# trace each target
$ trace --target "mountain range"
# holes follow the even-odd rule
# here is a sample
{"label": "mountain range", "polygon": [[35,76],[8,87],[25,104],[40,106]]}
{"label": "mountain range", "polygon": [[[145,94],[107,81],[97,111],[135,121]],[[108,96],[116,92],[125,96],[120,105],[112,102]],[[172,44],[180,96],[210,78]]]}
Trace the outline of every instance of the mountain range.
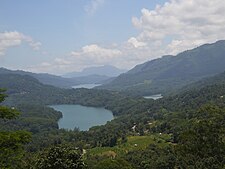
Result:
{"label": "mountain range", "polygon": [[163,56],[160,58],[146,62],[142,64],[136,66],[132,69],[126,73],[120,75],[109,83],[101,86],[98,88],[113,90],[124,91],[135,94],[142,95],[159,94],[157,93],[165,94],[174,90],[181,88],[186,85],[196,81],[205,77],[209,77],[222,72],[225,71],[225,41],[222,40],[212,44],[206,44],[198,47],[194,49],[185,51],[175,56],[171,55]]}
{"label": "mountain range", "polygon": [[110,82],[115,77],[112,77],[118,75],[122,72],[126,70],[121,70],[115,67],[111,66],[107,65],[109,66],[93,67],[87,68],[85,69],[81,72],[71,73],[70,75],[66,76],[63,77],[45,73],[36,73],[28,72],[20,70],[11,70],[4,68],[0,68],[0,74],[10,74],[23,75],[27,75],[33,77],[43,84],[51,85],[56,87],[65,88],[70,88],[73,86],[83,84],[102,84]]}
{"label": "mountain range", "polygon": [[71,86],[78,85],[81,83],[75,79],[66,78],[50,74],[44,73],[33,73],[20,70],[9,70],[4,68],[0,68],[0,74],[10,74],[23,75],[27,75],[33,77],[39,81],[44,84],[50,85],[63,88],[71,88]]}
{"label": "mountain range", "polygon": [[[63,77],[49,74],[39,74],[18,70],[14,71],[3,68],[0,68],[0,74],[9,74],[28,75],[33,77],[41,83],[63,88],[70,88],[75,85],[95,83],[104,84],[96,88],[104,89],[127,92],[127,93],[135,95],[144,95],[161,94],[165,95],[203,78],[212,76],[221,73],[225,71],[225,41],[222,40],[215,43],[202,45],[194,49],[185,51],[175,56],[171,55],[162,56],[161,58],[155,59],[136,66],[124,74],[125,70],[118,69],[112,66],[106,66],[87,68],[80,72],[69,73]],[[120,75],[117,77],[111,77],[111,76]]]}
{"label": "mountain range", "polygon": [[[156,168],[200,168],[223,168],[224,164],[223,158],[224,156],[224,125],[225,113],[224,109],[225,105],[225,72],[221,70],[224,69],[224,41],[209,45],[204,45],[193,50],[187,51],[176,56],[165,56],[160,59],[154,60],[138,66],[127,73],[120,76],[111,81],[116,81],[119,77],[124,76],[140,79],[146,76],[154,77],[151,83],[148,82],[149,79],[145,79],[145,84],[157,84],[157,79],[162,79],[173,84],[178,83],[173,89],[178,89],[170,95],[166,95],[162,98],[157,100],[150,99],[146,99],[142,97],[131,97],[116,91],[88,89],[63,89],[41,83],[37,75],[32,73],[19,71],[12,71],[5,69],[0,69],[0,88],[7,89],[6,93],[8,96],[2,104],[10,107],[1,107],[4,116],[4,112],[8,115],[7,111],[15,108],[21,112],[21,116],[12,120],[2,119],[0,126],[3,137],[2,142],[6,143],[0,148],[5,150],[7,158],[10,151],[14,158],[15,152],[15,146],[11,147],[7,146],[9,142],[15,145],[13,131],[22,130],[28,131],[32,133],[32,141],[27,145],[24,157],[30,157],[22,159],[21,163],[26,163],[26,167],[22,168],[35,168],[32,166],[28,167],[27,164],[37,164],[39,156],[43,151],[47,152],[51,147],[60,145],[62,142],[64,146],[73,145],[80,145],[81,149],[85,148],[87,154],[85,160],[87,167],[95,166],[96,169],[107,167],[116,168],[124,168],[124,164],[128,166],[127,168],[149,168],[149,166]],[[61,105],[70,104],[105,108],[111,111],[116,118],[102,126],[95,126],[84,132],[77,129],[73,130],[67,130],[59,129],[58,120],[62,117],[61,113],[50,108],[49,105]],[[114,154],[111,152],[116,152],[119,158],[112,159],[111,155],[106,157],[107,154]],[[139,82],[134,79],[129,79],[134,85],[139,86]],[[116,161],[122,165],[118,167],[114,167],[111,163]],[[158,83],[159,87],[172,86],[168,83],[162,84]],[[156,88],[149,88],[145,91],[157,92]],[[40,159],[47,159],[53,153],[45,153],[47,155]],[[180,167],[179,164],[185,164],[190,161],[190,165]],[[179,83],[179,78],[184,79],[184,83]],[[62,154],[57,160],[61,158],[68,159]],[[153,71],[154,66],[159,67],[157,71]],[[139,91],[144,91],[140,84]],[[167,91],[171,88],[161,88]],[[9,133],[9,137],[2,133]],[[14,168],[21,168],[18,163],[19,167],[11,167]],[[20,135],[24,138],[27,135]],[[20,138],[16,135],[15,139]],[[219,75],[216,73],[222,71]],[[124,88],[123,91],[129,91]]]}
{"label": "mountain range", "polygon": [[68,78],[77,77],[82,77],[86,76],[95,75],[111,77],[115,77],[121,74],[126,72],[128,70],[123,69],[119,69],[111,65],[105,65],[103,66],[95,67],[91,67],[83,69],[81,72],[71,72],[64,75],[62,76],[65,77],[70,77]]}

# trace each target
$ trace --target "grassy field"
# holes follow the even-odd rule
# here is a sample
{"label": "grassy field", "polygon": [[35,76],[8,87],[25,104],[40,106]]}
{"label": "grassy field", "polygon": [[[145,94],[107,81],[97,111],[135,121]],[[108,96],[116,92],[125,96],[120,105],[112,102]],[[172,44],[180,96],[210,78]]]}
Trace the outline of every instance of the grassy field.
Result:
{"label": "grassy field", "polygon": [[87,153],[90,156],[104,156],[109,157],[122,156],[129,152],[129,151],[138,150],[143,150],[151,144],[155,144],[162,147],[168,145],[167,139],[168,140],[170,139],[170,135],[164,134],[153,134],[155,135],[143,136],[130,136],[127,138],[127,142],[113,147],[98,147],[88,150]]}

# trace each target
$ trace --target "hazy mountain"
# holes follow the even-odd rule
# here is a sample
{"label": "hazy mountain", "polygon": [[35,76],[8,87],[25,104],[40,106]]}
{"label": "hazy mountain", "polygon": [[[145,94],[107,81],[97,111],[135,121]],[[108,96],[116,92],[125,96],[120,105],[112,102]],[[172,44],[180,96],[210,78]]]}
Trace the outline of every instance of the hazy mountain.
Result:
{"label": "hazy mountain", "polygon": [[135,93],[144,95],[149,94],[164,93],[181,87],[198,80],[204,77],[211,76],[224,71],[225,69],[225,41],[219,41],[212,44],[206,44],[191,50],[186,51],[179,54],[175,56],[170,55],[161,57],[161,58],[149,61],[142,64],[138,65],[126,73],[119,76],[108,84],[101,86],[101,88],[109,89],[114,90],[123,90]]}
{"label": "hazy mountain", "polygon": [[113,66],[109,65],[103,65],[105,66],[93,67],[85,68],[83,71],[79,72],[71,72],[64,75],[62,76],[65,77],[79,77],[93,75],[99,75],[103,76],[114,77],[120,75],[122,73],[126,72],[126,70],[119,69]]}
{"label": "hazy mountain", "polygon": [[64,78],[59,76],[48,74],[39,74],[28,72],[23,71],[19,70],[14,70],[16,71],[6,69],[4,68],[0,68],[0,74],[13,74],[24,75],[28,75],[33,77],[41,82],[41,83],[51,85],[58,87],[67,88],[71,88],[71,86],[77,85],[81,83],[75,79]]}
{"label": "hazy mountain", "polygon": [[103,75],[96,75],[95,74],[91,75],[84,76],[78,77],[74,77],[70,79],[75,79],[73,80],[78,81],[82,84],[105,84],[105,82],[111,78],[112,77],[110,77]]}

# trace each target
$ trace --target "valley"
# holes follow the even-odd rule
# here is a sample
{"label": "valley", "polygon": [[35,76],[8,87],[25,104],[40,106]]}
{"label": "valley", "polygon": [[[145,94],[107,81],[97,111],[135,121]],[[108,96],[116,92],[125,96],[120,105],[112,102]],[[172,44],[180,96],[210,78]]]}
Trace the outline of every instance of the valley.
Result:
{"label": "valley", "polygon": [[113,90],[122,91],[133,93],[137,95],[151,95],[160,93],[165,94],[172,92],[189,84],[197,81],[201,79],[206,77],[215,75],[224,71],[225,59],[224,55],[225,49],[225,41],[222,40],[212,44],[205,44],[196,48],[179,53],[175,56],[169,55],[163,56],[160,58],[146,62],[142,64],[136,66],[132,69],[125,73],[119,76],[108,84],[104,84],[98,88]]}
{"label": "valley", "polygon": [[[197,76],[187,75],[186,69],[181,69],[180,62],[174,70],[179,69],[179,74],[185,74],[182,78],[178,74],[166,75],[169,78],[174,79],[172,84],[168,80],[163,79],[160,83],[156,83],[158,87],[154,86],[155,82],[147,83],[150,79],[145,79],[146,83],[151,86],[150,88],[140,87],[137,81],[138,90],[134,92],[134,88],[128,88],[124,90],[105,89],[104,85],[88,89],[87,85],[76,89],[61,87],[55,85],[45,84],[38,78],[29,74],[25,74],[4,69],[0,69],[0,88],[7,91],[1,90],[0,97],[2,102],[0,112],[14,112],[13,117],[1,114],[0,129],[10,133],[23,130],[30,133],[22,133],[21,139],[26,138],[28,140],[16,146],[24,147],[24,156],[16,160],[15,166],[21,165],[25,168],[39,167],[42,159],[46,152],[51,151],[60,151],[63,146],[71,150],[76,150],[80,155],[87,168],[96,169],[103,168],[106,166],[111,166],[119,168],[139,169],[148,168],[174,168],[178,167],[185,168],[201,165],[204,168],[221,168],[224,164],[224,150],[225,88],[225,70],[222,71],[222,66],[218,66],[217,61],[213,64],[210,59],[206,66],[210,64],[217,68],[206,71],[204,66],[196,72]],[[168,64],[168,62],[161,63],[161,59],[148,63],[151,70],[153,62],[158,62],[158,66],[162,64]],[[8,147],[10,160],[14,153],[13,147]],[[172,59],[183,60],[183,55],[179,55]],[[122,74],[118,78],[132,74],[133,70],[126,74]],[[0,137],[0,144],[5,144],[4,137]],[[131,76],[140,78],[143,72]],[[206,161],[212,159],[217,162],[209,164]],[[126,83],[133,85],[134,81],[127,81]],[[212,55],[220,59],[222,55]],[[22,113],[14,119],[18,114],[16,110]],[[202,50],[208,49],[208,44]],[[202,47],[192,51],[200,50]],[[210,45],[212,50],[214,45]],[[182,81],[182,86],[178,81]],[[8,153],[4,151],[2,155]],[[32,135],[29,140],[29,135]]]}

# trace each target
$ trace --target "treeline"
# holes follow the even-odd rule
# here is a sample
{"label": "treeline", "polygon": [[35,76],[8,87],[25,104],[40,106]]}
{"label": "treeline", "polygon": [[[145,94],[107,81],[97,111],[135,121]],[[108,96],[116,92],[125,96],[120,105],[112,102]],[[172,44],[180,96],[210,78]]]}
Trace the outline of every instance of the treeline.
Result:
{"label": "treeline", "polygon": [[8,121],[2,121],[1,123],[1,127],[5,130],[19,130],[24,129],[31,132],[35,134],[40,132],[47,131],[53,129],[58,129],[58,121],[62,116],[61,112],[55,111],[54,109],[41,105],[36,105],[25,104],[21,105],[17,105],[16,107],[11,107],[12,109],[16,109],[20,112],[21,112],[20,116],[16,119]]}
{"label": "treeline", "polygon": [[[163,98],[155,101],[137,97],[135,98],[121,93],[101,90],[90,90],[86,89],[72,90],[57,89],[50,86],[42,86],[42,84],[38,84],[38,90],[26,90],[26,86],[19,90],[15,90],[9,89],[11,94],[7,102],[12,106],[13,102],[19,110],[22,111],[22,115],[17,120],[1,121],[1,128],[7,131],[9,128],[14,130],[25,129],[33,133],[33,139],[26,147],[28,155],[34,161],[39,158],[39,151],[49,151],[44,149],[48,147],[69,144],[80,150],[90,150],[96,147],[112,147],[126,145],[127,137],[132,136],[146,136],[158,134],[167,134],[171,136],[170,139],[166,139],[164,146],[160,146],[157,139],[144,149],[139,149],[129,150],[124,154],[116,153],[116,156],[112,151],[110,156],[102,156],[96,155],[90,156],[87,151],[85,162],[89,164],[88,168],[103,168],[109,166],[116,168],[121,168],[121,163],[126,168],[204,168],[208,169],[215,168],[219,169],[224,167],[225,147],[224,141],[225,121],[225,84],[220,82],[224,80],[224,76],[220,76],[214,83],[210,82],[209,85],[204,85],[190,88],[183,90],[178,93]],[[103,126],[94,127],[87,131],[80,131],[76,129],[72,131],[63,130],[59,130],[57,124],[57,120],[61,117],[60,113],[50,108],[46,107],[47,104],[80,104],[90,106],[104,107],[112,110],[117,117]],[[203,84],[208,84],[206,80]]]}

